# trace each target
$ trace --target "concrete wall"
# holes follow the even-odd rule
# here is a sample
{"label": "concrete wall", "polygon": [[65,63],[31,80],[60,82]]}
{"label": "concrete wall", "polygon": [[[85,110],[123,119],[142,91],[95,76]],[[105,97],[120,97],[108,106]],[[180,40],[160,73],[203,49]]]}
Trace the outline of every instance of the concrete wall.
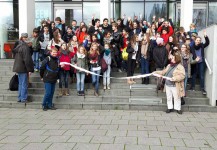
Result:
{"label": "concrete wall", "polygon": [[[210,67],[212,71],[210,75],[210,73],[208,68],[206,69],[205,74],[205,87],[207,91],[207,96],[210,100],[210,105],[212,106],[216,106],[217,94],[217,25],[213,25],[205,29],[210,40],[210,44],[205,50],[205,57],[207,60]],[[199,34],[200,37],[201,35],[203,42],[204,40],[203,35],[203,31],[200,31]]]}

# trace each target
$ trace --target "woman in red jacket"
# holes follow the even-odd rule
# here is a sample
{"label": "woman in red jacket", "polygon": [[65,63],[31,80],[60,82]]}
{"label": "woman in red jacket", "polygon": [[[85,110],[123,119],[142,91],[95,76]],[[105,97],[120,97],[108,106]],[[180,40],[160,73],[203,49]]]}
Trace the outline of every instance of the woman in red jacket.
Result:
{"label": "woman in red jacket", "polygon": [[86,35],[87,37],[87,27],[84,25],[80,27],[81,31],[77,34],[78,43],[81,44],[82,44],[85,38]]}
{"label": "woman in red jacket", "polygon": [[173,35],[174,31],[171,25],[170,24],[166,27],[164,24],[164,23],[158,28],[157,32],[160,32],[161,34],[161,38],[163,38],[165,46],[168,42],[169,38],[169,37]]}

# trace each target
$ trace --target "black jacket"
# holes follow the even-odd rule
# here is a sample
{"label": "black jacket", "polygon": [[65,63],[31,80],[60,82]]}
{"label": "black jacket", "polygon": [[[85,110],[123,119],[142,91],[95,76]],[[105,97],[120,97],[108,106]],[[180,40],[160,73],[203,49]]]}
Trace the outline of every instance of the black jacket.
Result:
{"label": "black jacket", "polygon": [[158,46],[154,48],[153,51],[153,58],[155,62],[155,67],[158,68],[163,68],[167,66],[168,56],[167,51],[165,47],[166,46]]}
{"label": "black jacket", "polygon": [[59,62],[57,57],[47,56],[49,57],[47,57],[44,59],[40,68],[40,77],[43,78],[43,82],[48,83],[56,83],[56,82],[59,77],[58,74],[59,76],[59,64],[58,64]]}
{"label": "black jacket", "polygon": [[14,55],[15,60],[14,63],[13,68],[13,72],[19,73],[23,73],[34,72],[34,65],[31,54],[31,50],[28,45],[24,42],[20,41],[17,45],[12,51]]}
{"label": "black jacket", "polygon": [[[128,54],[128,60],[133,58],[132,57],[132,56],[135,51],[133,47],[132,48],[131,44],[129,44],[126,50],[126,51]],[[140,61],[141,55],[141,45],[139,44],[138,46],[138,50],[136,54],[136,61]]]}

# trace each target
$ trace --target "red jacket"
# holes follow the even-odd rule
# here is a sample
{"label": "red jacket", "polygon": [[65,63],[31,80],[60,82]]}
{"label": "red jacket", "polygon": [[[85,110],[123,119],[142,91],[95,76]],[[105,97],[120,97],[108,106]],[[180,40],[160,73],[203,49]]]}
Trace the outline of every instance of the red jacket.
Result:
{"label": "red jacket", "polygon": [[[58,55],[59,55],[59,60],[60,62],[64,62],[71,63],[71,59],[74,57],[74,53],[72,52],[71,52],[68,54],[64,54],[60,52]],[[69,71],[70,69],[70,65],[65,65],[62,69],[66,71]]]}
{"label": "red jacket", "polygon": [[162,26],[160,26],[157,31],[157,32],[161,32],[161,38],[163,38],[164,42],[164,44],[167,44],[169,39],[169,37],[173,35],[174,31],[172,27],[173,26],[169,26],[169,32],[166,34],[162,34],[161,30],[162,32]]}

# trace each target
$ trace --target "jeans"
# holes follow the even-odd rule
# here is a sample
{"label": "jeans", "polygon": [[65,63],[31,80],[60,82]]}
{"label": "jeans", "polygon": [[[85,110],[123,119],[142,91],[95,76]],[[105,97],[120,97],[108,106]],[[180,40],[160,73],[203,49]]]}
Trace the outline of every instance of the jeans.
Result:
{"label": "jeans", "polygon": [[185,71],[185,75],[184,84],[185,93],[186,95],[187,87],[188,75],[188,71]]}
{"label": "jeans", "polygon": [[[92,77],[92,85],[93,85],[96,92],[98,93],[99,87],[99,76],[95,75],[91,75]],[[91,71],[99,75],[100,75],[100,70],[96,71],[93,71],[93,68],[91,68]]]}
{"label": "jeans", "polygon": [[141,74],[143,75],[144,74],[148,74],[149,72],[149,60],[148,60],[143,57],[141,57]]}
{"label": "jeans", "polygon": [[39,55],[41,61],[42,61],[46,58],[45,51],[44,49],[41,49]]}
{"label": "jeans", "polygon": [[77,91],[84,91],[84,87],[85,77],[85,73],[83,72],[78,72],[76,73],[77,83]]}
{"label": "jeans", "polygon": [[205,63],[203,62],[199,63],[197,63],[195,67],[197,68],[194,69],[194,73],[193,71],[192,75],[191,88],[195,88],[195,82],[197,74],[199,73],[200,81],[200,86],[201,90],[204,89],[204,73],[205,69],[204,66],[205,68]]}
{"label": "jeans", "polygon": [[105,86],[106,85],[110,85],[110,79],[111,67],[112,66],[108,65],[108,69],[103,73],[103,85]]}
{"label": "jeans", "polygon": [[65,86],[65,88],[68,88],[68,81],[69,75],[69,71],[67,71],[61,70],[60,73],[60,77],[59,88],[63,88],[63,83]]}
{"label": "jeans", "polygon": [[39,69],[39,52],[33,52],[32,58],[34,63],[34,69]]}
{"label": "jeans", "polygon": [[27,94],[28,82],[28,77],[27,73],[18,73],[19,86],[18,89],[18,100],[25,101],[27,100],[28,92]]}
{"label": "jeans", "polygon": [[52,101],[55,90],[55,83],[44,83],[45,85],[45,93],[42,104],[43,107],[51,108],[53,106]]}
{"label": "jeans", "polygon": [[127,71],[127,77],[133,76],[136,65],[136,60],[132,59],[128,59],[128,60],[127,64],[128,62],[127,66],[128,64]]}

